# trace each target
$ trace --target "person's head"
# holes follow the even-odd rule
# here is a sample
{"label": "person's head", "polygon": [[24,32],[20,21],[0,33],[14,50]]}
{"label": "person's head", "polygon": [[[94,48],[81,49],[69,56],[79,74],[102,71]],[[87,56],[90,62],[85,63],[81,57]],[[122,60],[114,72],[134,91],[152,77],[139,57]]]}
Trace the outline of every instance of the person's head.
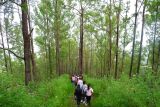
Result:
{"label": "person's head", "polygon": [[88,91],[89,90],[91,85],[89,83],[87,86]]}
{"label": "person's head", "polygon": [[77,88],[80,88],[80,85],[78,83]]}

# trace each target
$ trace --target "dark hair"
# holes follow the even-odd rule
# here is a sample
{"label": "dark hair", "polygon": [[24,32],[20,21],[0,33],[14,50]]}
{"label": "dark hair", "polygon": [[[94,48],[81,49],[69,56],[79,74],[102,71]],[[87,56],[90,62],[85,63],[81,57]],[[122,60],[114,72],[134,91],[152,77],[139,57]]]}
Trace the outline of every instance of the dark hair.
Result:
{"label": "dark hair", "polygon": [[90,88],[90,84],[88,84],[87,87],[88,91]]}
{"label": "dark hair", "polygon": [[83,81],[83,84],[86,84],[86,81]]}

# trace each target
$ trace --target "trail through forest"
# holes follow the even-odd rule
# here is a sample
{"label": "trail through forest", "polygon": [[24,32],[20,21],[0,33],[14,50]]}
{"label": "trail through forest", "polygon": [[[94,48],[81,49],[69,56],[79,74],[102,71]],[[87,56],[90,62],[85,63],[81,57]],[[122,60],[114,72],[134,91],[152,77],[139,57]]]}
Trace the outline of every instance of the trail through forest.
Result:
{"label": "trail through forest", "polygon": [[[75,99],[74,98],[75,85],[74,87],[73,83],[71,87],[73,88],[70,88],[71,90],[68,96],[68,105],[67,103],[66,107],[77,107],[77,104]],[[81,107],[89,107],[85,105],[86,104],[81,103],[80,106]],[[94,102],[95,97],[92,97],[91,101],[91,105],[93,100]],[[94,106],[93,105],[93,107],[94,107]]]}

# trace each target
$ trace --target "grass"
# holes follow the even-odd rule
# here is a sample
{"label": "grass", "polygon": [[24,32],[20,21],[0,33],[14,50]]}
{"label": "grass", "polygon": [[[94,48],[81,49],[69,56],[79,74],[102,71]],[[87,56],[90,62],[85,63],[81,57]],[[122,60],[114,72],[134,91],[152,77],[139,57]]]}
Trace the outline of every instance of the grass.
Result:
{"label": "grass", "polygon": [[[24,82],[19,79],[15,78],[11,75],[5,73],[1,73],[0,76],[0,106],[5,107],[76,107],[76,104],[73,98],[74,86],[70,83],[69,76],[67,75],[63,75],[59,77],[53,79],[49,81],[45,81],[35,84],[36,83],[32,83],[27,87],[25,87],[23,83]],[[112,78],[90,78],[92,77],[85,76],[85,80],[89,83],[90,83],[94,90],[94,93],[93,98],[91,102],[92,103],[92,107],[160,107],[160,79],[155,79],[154,76],[148,75],[142,78],[138,77],[135,77],[131,79],[128,79],[128,76],[123,75],[121,79],[117,80],[115,80]],[[83,107],[83,105],[80,106]]]}

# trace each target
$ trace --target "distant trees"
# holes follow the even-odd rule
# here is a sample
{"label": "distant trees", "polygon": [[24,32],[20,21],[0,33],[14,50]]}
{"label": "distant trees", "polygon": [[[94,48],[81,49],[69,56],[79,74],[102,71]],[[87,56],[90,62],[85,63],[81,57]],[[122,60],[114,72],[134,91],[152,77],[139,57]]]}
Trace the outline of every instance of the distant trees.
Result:
{"label": "distant trees", "polygon": [[[17,65],[23,67],[23,62],[16,58],[23,59],[25,68],[25,84],[28,85],[31,80],[44,79],[49,79],[55,76],[65,73],[71,73],[86,74],[98,76],[112,76],[118,79],[122,73],[128,73],[130,78],[135,74],[141,74],[141,66],[147,62],[147,67],[152,66],[153,71],[159,71],[160,56],[159,52],[160,50],[159,39],[157,35],[159,34],[159,7],[158,5],[159,1],[155,0],[149,2],[146,0],[142,1],[135,0],[135,11],[133,15],[129,15],[129,2],[109,0],[110,1],[82,0],[41,0],[34,8],[27,0],[15,1],[10,0],[1,2],[0,5],[7,9],[8,7],[12,8],[18,6],[15,10],[11,9],[5,12],[0,13],[3,17],[0,23],[0,36],[1,47],[0,56],[2,56],[1,67],[6,71],[10,71],[14,76],[17,71],[15,70]],[[138,25],[140,21],[143,23],[141,29],[137,29]],[[148,36],[147,42],[142,38]],[[15,17],[19,17],[19,19],[15,21]],[[128,47],[132,42],[132,48]],[[147,45],[142,45],[144,41]],[[143,20],[137,20],[141,17]],[[8,14],[10,10],[12,14]]]}

